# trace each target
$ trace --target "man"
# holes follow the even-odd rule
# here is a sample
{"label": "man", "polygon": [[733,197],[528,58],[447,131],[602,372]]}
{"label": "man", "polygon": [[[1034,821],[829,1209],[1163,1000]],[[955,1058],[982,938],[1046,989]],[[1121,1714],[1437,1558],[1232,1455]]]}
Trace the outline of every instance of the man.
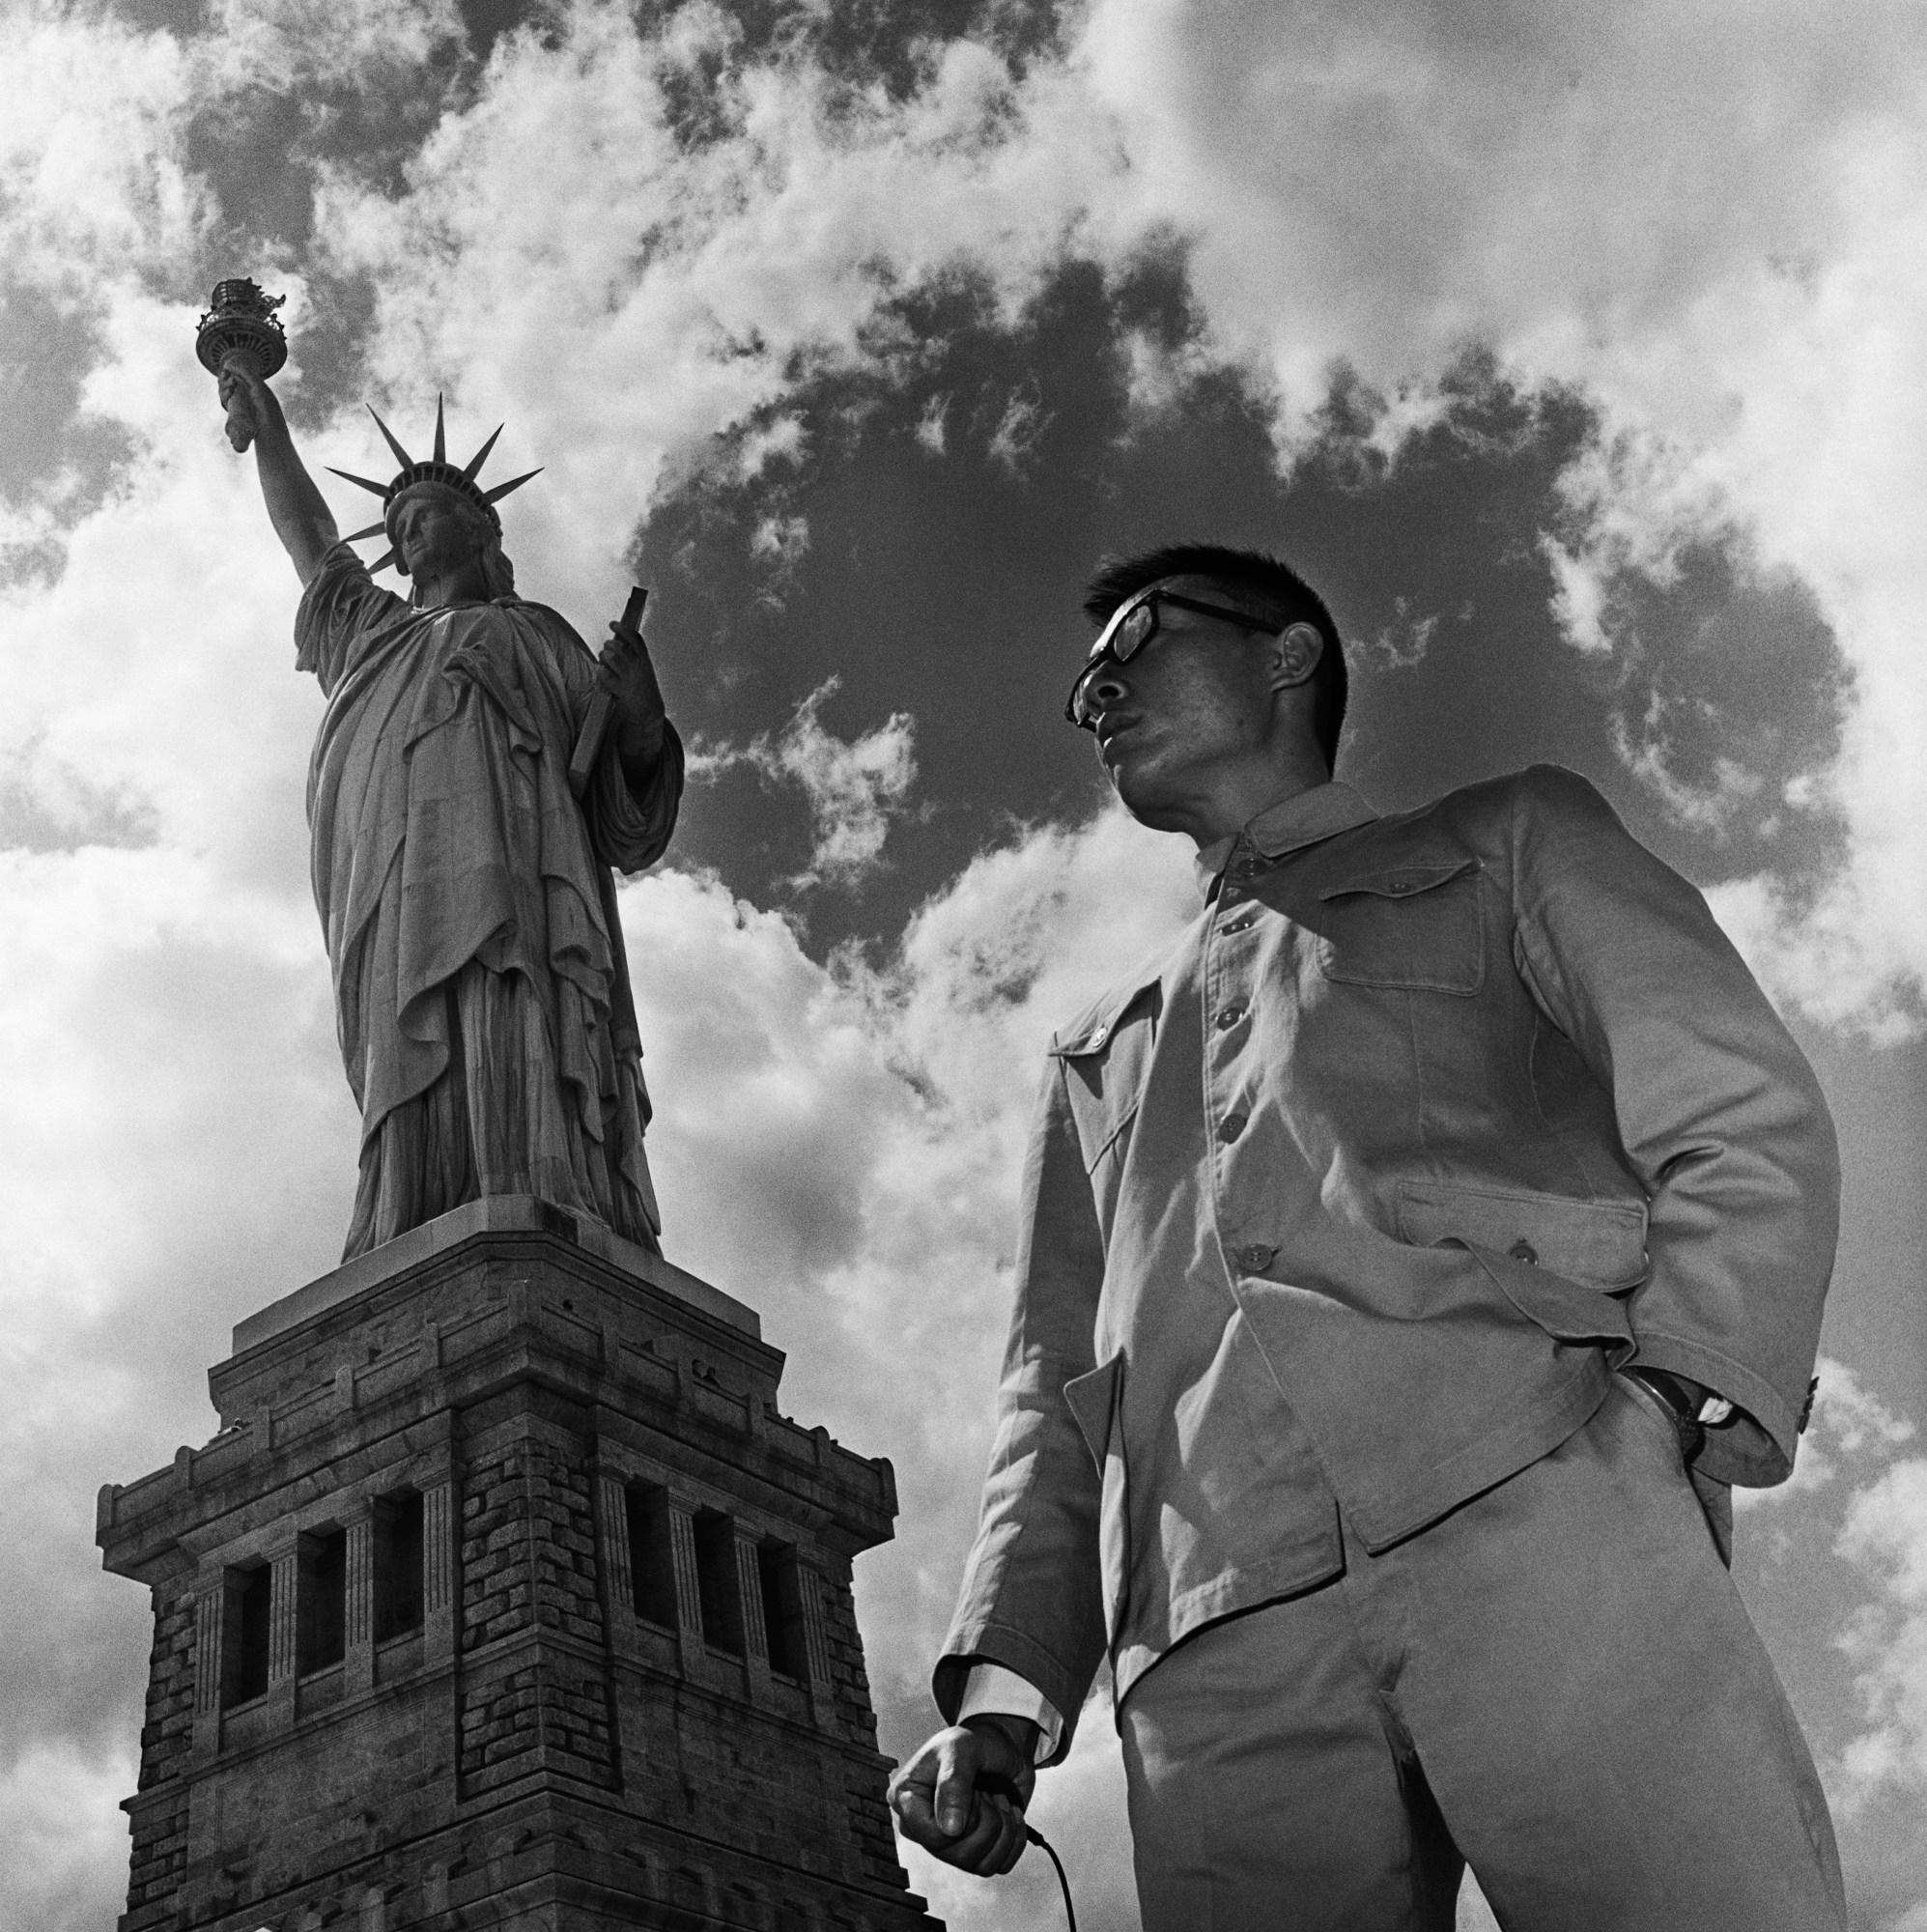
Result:
{"label": "man", "polygon": [[[345,541],[294,446],[276,397],[248,365],[228,365],[220,394],[252,435],[269,515],[305,587],[297,621],[298,667],[315,673],[328,701],[311,761],[308,796],[314,887],[332,966],[340,1043],[363,1122],[357,1194],[344,1260],[479,1196],[533,1193],[653,1248],[661,1229],[643,1144],[649,1106],[609,867],[633,872],[660,857],[674,830],[684,757],[639,636],[620,635],[603,667],[556,611],[516,598],[494,501],[515,483],[485,491],[473,480],[494,440],[463,469],[446,462],[439,412],[434,459],[417,463],[389,436],[403,469],[382,495],[387,557],[414,585],[410,603],[378,586]],[[613,721],[578,801],[569,780],[572,755],[597,692],[607,693]]]}
{"label": "man", "polygon": [[1811,1932],[1845,1922],[1826,1802],[1786,1700],[1726,1572],[1729,1486],[1784,1480],[1802,1422],[1836,1230],[1836,1145],[1812,1073],[1693,889],[1634,842],[1584,781],[1544,766],[1386,817],[1330,776],[1346,701],[1342,649],[1325,606],[1291,570],[1261,554],[1183,546],[1102,570],[1086,608],[1104,626],[1068,705],[1135,817],[1195,840],[1205,907],[1165,960],[1125,980],[1054,1038],[1027,1166],[1016,1297],[981,1522],[934,1689],[947,1719],[892,1785],[905,1834],[966,1871],[1001,1873],[1017,1860],[1035,1763],[1061,1760],[1097,1664],[1111,1662],[1146,1932],[1450,1928],[1464,1862],[1515,1932],[1692,1926],[1699,1932]]}

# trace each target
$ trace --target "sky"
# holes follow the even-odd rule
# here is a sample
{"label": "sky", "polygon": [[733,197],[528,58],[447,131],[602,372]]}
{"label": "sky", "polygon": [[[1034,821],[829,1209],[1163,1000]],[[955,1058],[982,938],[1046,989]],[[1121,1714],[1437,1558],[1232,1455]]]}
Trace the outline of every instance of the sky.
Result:
{"label": "sky", "polygon": [[[292,666],[296,585],[192,348],[213,282],[247,273],[286,296],[292,359],[277,384],[310,463],[385,475],[366,404],[424,443],[439,393],[460,456],[505,421],[490,475],[545,467],[502,510],[519,586],[598,639],[633,581],[652,585],[648,632],[692,773],[675,843],[621,898],[656,1117],[650,1139],[670,1258],[752,1304],[787,1358],[785,1409],[897,1467],[898,1537],[857,1566],[884,1747],[904,1754],[935,1721],[926,1688],[971,1534],[1010,1286],[1017,1166],[1048,1033],[1196,910],[1186,848],[1124,819],[1060,707],[1085,642],[1079,587],[1100,555],[1190,536],[1279,550],[1324,590],[1348,645],[1355,700],[1339,772],[1388,810],[1539,758],[1574,767],[1708,896],[1814,1061],[1841,1126],[1846,1208],[1816,1412],[1790,1485],[1742,1500],[1736,1575],[1810,1738],[1836,1813],[1856,1932],[1927,1932],[1927,14],[1888,0],[1834,11],[1768,0],[1433,8],[1251,0],[772,0],[626,7],[595,1],[3,0],[0,14],[0,1932],[104,1932],[121,1906],[148,1636],[146,1593],[99,1570],[93,1498],[213,1433],[204,1378],[239,1319],[330,1267],[346,1232],[356,1141],[308,879],[303,791],[321,696]],[[1043,1777],[1034,1815],[1063,1852],[1091,1932],[1135,1932],[1117,1747],[1101,1688],[1069,1764]],[[1060,1909],[1036,1857],[996,1887],[908,1858],[913,1883],[958,1932],[1043,1932]],[[323,478],[346,528],[367,521],[354,491]]]}

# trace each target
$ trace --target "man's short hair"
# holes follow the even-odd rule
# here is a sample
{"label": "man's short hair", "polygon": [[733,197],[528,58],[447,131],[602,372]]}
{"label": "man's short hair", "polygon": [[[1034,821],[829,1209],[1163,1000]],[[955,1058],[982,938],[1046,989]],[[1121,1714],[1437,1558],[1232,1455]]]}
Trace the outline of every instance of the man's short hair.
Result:
{"label": "man's short hair", "polygon": [[1328,771],[1333,770],[1347,702],[1348,680],[1342,642],[1328,608],[1316,590],[1283,560],[1266,553],[1190,543],[1161,547],[1127,558],[1106,557],[1089,582],[1083,608],[1093,623],[1101,627],[1126,599],[1162,579],[1179,576],[1207,577],[1233,590],[1254,591],[1278,608],[1287,624],[1308,621],[1317,629],[1325,645],[1312,682],[1314,733]]}

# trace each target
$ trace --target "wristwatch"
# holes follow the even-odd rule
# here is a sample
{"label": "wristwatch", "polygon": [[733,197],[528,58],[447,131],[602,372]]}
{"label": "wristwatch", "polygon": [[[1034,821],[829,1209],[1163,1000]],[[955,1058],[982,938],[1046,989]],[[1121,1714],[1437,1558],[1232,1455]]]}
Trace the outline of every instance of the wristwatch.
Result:
{"label": "wristwatch", "polygon": [[1620,1372],[1658,1398],[1673,1420],[1684,1459],[1689,1460],[1699,1447],[1702,1439],[1701,1412],[1704,1399],[1677,1377],[1669,1372],[1634,1363]]}

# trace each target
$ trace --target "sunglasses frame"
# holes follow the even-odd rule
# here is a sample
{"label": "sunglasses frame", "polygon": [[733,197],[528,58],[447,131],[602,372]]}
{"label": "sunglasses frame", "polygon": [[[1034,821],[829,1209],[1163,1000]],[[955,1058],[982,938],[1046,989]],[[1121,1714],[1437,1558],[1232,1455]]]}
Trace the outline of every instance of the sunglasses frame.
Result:
{"label": "sunglasses frame", "polygon": [[[1159,634],[1158,606],[1165,603],[1195,612],[1229,619],[1250,632],[1269,637],[1281,636],[1289,622],[1276,622],[1226,605],[1208,603],[1152,585],[1119,606],[1093,643],[1074,682],[1064,712],[1066,721],[1079,729],[1095,729],[1079,711],[1080,697],[1092,671],[1105,661],[1120,667],[1142,652]],[[1139,611],[1147,609],[1150,611],[1150,623],[1142,635],[1119,651],[1116,641],[1118,633]]]}

